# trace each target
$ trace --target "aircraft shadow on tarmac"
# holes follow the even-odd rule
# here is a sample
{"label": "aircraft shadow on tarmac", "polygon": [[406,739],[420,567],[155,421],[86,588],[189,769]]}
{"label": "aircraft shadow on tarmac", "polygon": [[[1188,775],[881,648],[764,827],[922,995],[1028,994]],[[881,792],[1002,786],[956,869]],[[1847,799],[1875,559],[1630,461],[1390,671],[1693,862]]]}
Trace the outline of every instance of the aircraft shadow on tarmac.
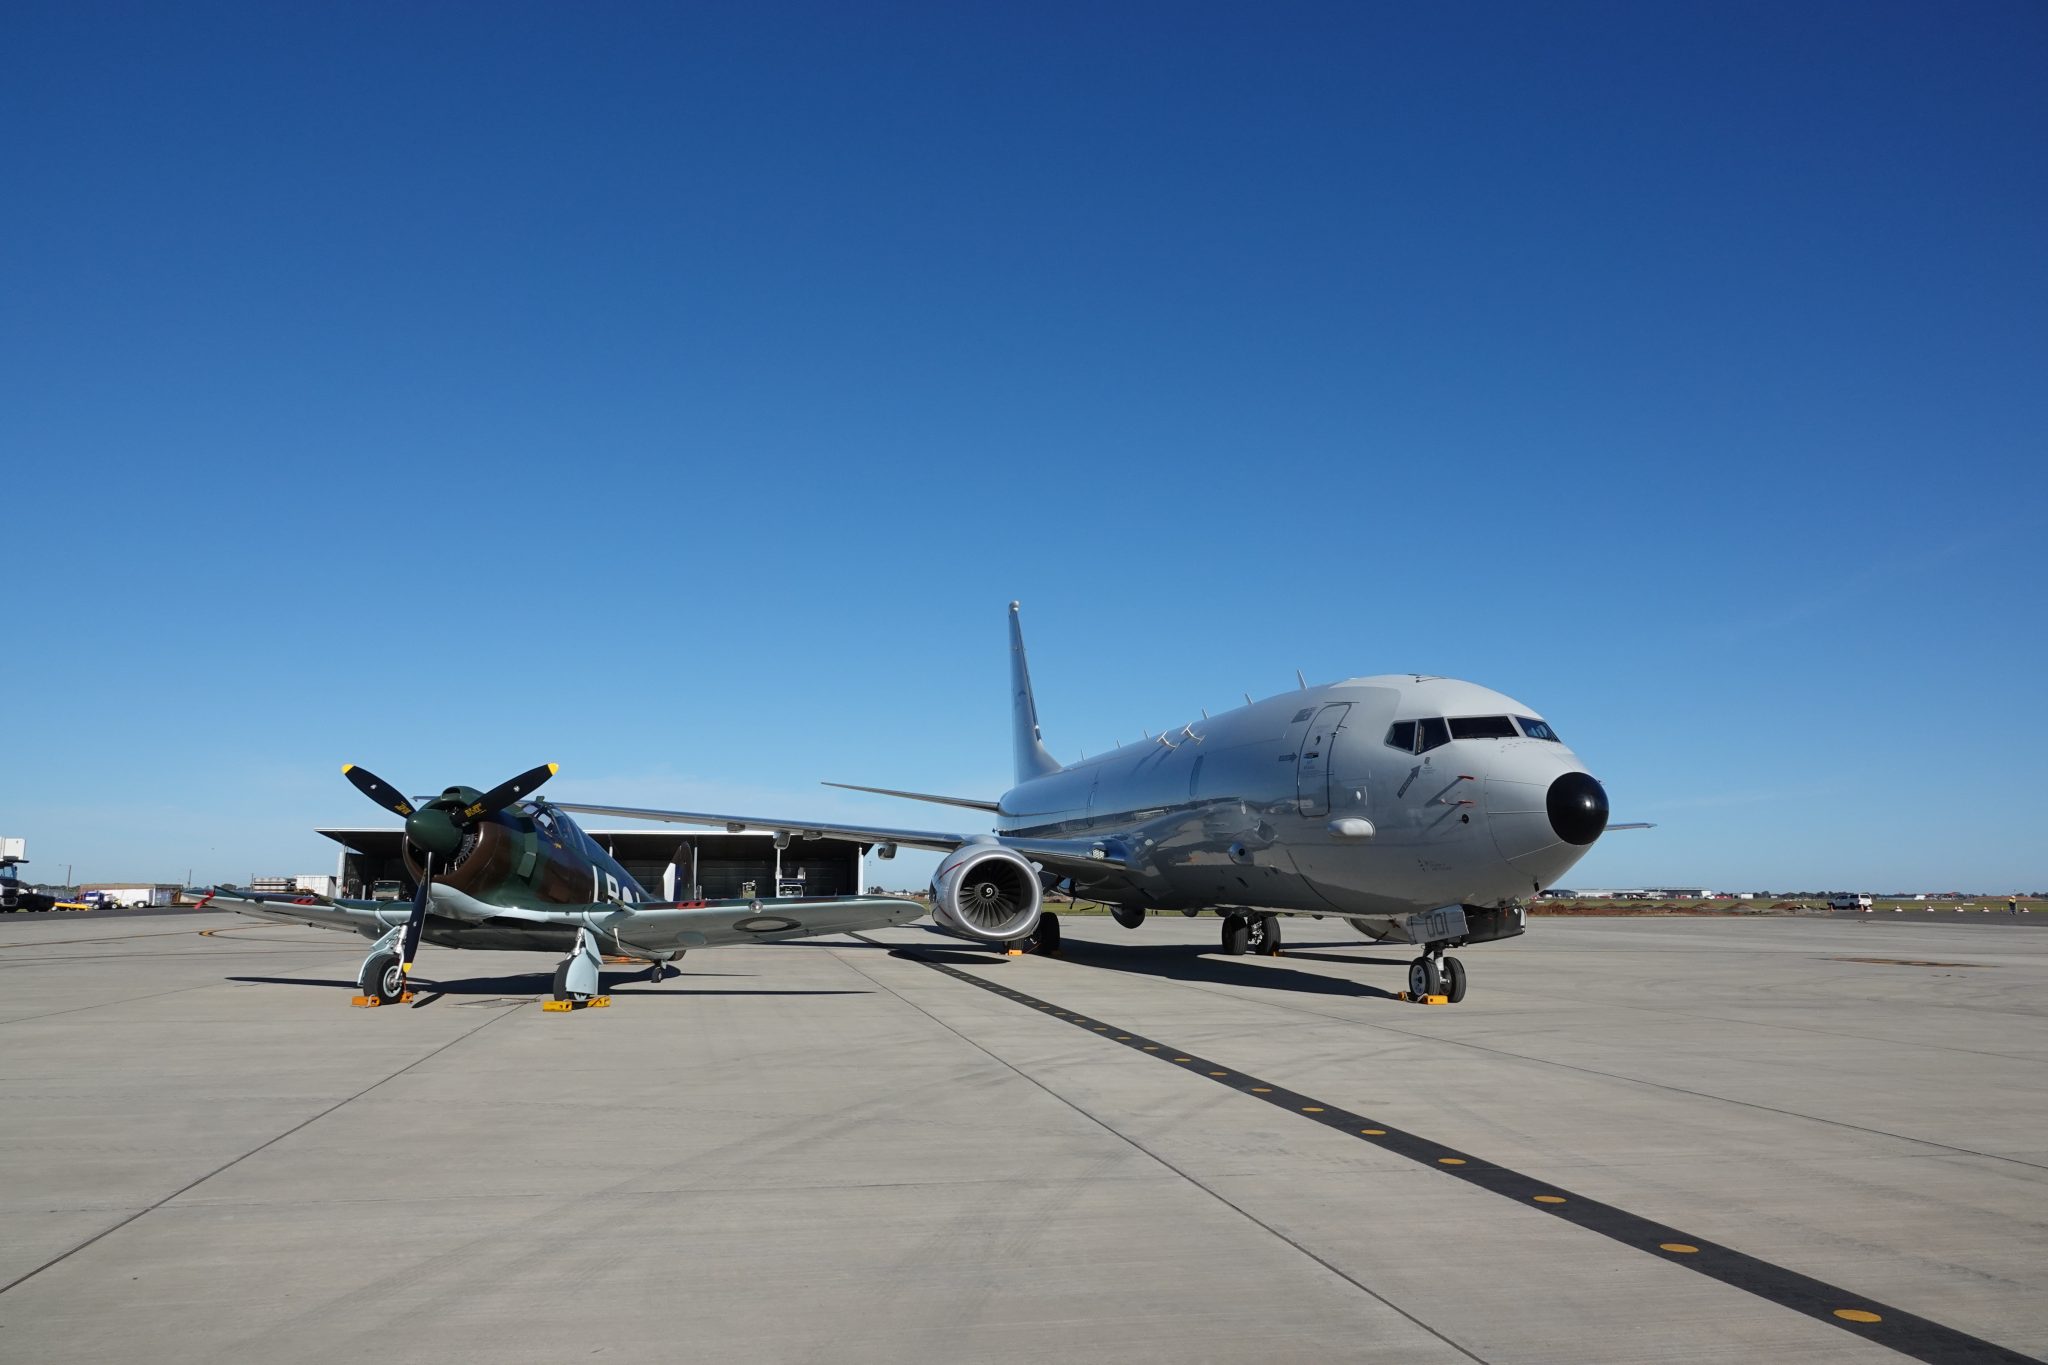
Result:
{"label": "aircraft shadow on tarmac", "polygon": [[1343,965],[1407,966],[1408,960],[1314,952],[1283,947],[1280,959],[1247,959],[1220,955],[1216,949],[1201,945],[1127,945],[1068,939],[1062,944],[1059,956],[1078,964],[1129,973],[1161,976],[1171,979],[1349,997],[1367,996],[1396,1000],[1396,992],[1350,978],[1293,970],[1284,965],[1289,958],[1339,963]]}
{"label": "aircraft shadow on tarmac", "polygon": [[[444,996],[549,996],[552,992],[552,972],[444,981],[418,980],[416,1008]],[[761,988],[666,989],[645,981],[644,973],[626,976],[622,984],[608,986],[604,993],[610,996],[649,996],[679,998],[710,996],[829,996],[870,994],[866,990]],[[225,979],[237,983],[316,987],[329,990],[346,989],[352,992],[359,988],[353,980],[258,976],[233,976]],[[714,977],[749,974],[687,973],[668,975],[663,986],[679,981],[682,976]]]}

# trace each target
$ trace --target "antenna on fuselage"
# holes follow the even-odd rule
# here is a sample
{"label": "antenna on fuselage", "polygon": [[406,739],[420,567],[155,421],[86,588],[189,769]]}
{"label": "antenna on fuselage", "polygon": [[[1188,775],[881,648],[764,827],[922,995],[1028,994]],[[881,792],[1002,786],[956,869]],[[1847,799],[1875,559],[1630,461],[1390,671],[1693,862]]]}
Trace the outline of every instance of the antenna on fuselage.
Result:
{"label": "antenna on fuselage", "polygon": [[1244,697],[1246,705],[1250,707],[1253,703],[1248,691],[1242,694]]}
{"label": "antenna on fuselage", "polygon": [[1297,667],[1296,674],[1300,690],[1307,690],[1305,679],[1301,670]]}

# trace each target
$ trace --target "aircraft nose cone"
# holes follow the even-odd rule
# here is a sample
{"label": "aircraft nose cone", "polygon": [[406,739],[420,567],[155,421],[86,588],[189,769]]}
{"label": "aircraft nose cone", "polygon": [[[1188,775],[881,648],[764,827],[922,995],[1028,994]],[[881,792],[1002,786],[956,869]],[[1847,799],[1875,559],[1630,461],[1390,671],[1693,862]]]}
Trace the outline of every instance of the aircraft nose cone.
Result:
{"label": "aircraft nose cone", "polygon": [[1593,843],[1605,829],[1609,816],[1608,798],[1602,786],[1588,773],[1576,771],[1563,774],[1553,781],[1547,792],[1546,805],[1549,821],[1558,838],[1569,844],[1582,847]]}

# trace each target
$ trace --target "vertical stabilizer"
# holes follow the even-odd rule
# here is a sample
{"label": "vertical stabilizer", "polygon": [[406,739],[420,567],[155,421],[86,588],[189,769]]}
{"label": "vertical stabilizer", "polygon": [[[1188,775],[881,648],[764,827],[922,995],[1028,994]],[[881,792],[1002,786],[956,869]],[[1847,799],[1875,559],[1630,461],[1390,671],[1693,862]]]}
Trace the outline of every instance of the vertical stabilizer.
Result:
{"label": "vertical stabilizer", "polygon": [[1009,620],[1014,739],[1014,778],[1018,784],[1059,771],[1060,767],[1043,746],[1021,630],[1018,601],[1009,605]]}

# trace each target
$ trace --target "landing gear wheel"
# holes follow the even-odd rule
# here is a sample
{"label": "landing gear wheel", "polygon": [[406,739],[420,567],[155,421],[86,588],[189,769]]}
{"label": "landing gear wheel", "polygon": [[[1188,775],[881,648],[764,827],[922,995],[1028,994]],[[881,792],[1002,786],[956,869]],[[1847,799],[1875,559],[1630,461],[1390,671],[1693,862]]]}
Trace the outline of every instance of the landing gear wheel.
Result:
{"label": "landing gear wheel", "polygon": [[667,965],[658,961],[651,964],[650,979],[651,984],[659,984],[665,980],[667,973]]}
{"label": "landing gear wheel", "polygon": [[1246,953],[1249,939],[1249,926],[1247,917],[1239,914],[1230,914],[1223,917],[1221,933],[1221,951],[1227,955],[1242,955]]}
{"label": "landing gear wheel", "polygon": [[364,964],[359,981],[362,995],[376,997],[382,1005],[393,1005],[401,1001],[406,983],[398,955],[391,953],[378,953]]}
{"label": "landing gear wheel", "polygon": [[566,959],[557,964],[552,981],[552,998],[559,1001],[567,1001],[573,998],[567,986],[567,982],[571,961]]}
{"label": "landing gear wheel", "polygon": [[1038,927],[1032,939],[1032,950],[1041,955],[1055,955],[1060,951],[1061,941],[1061,931],[1057,913],[1046,912],[1041,915]]}
{"label": "landing gear wheel", "polygon": [[1248,951],[1259,955],[1276,956],[1280,950],[1282,937],[1280,917],[1272,914],[1248,916],[1246,946]]}
{"label": "landing gear wheel", "polygon": [[1442,992],[1451,1004],[1458,1003],[1463,999],[1467,988],[1467,973],[1459,959],[1447,956],[1442,959]]}
{"label": "landing gear wheel", "polygon": [[1414,960],[1409,967],[1408,978],[1409,994],[1419,999],[1426,996],[1441,994],[1441,978],[1435,962],[1427,955]]}

